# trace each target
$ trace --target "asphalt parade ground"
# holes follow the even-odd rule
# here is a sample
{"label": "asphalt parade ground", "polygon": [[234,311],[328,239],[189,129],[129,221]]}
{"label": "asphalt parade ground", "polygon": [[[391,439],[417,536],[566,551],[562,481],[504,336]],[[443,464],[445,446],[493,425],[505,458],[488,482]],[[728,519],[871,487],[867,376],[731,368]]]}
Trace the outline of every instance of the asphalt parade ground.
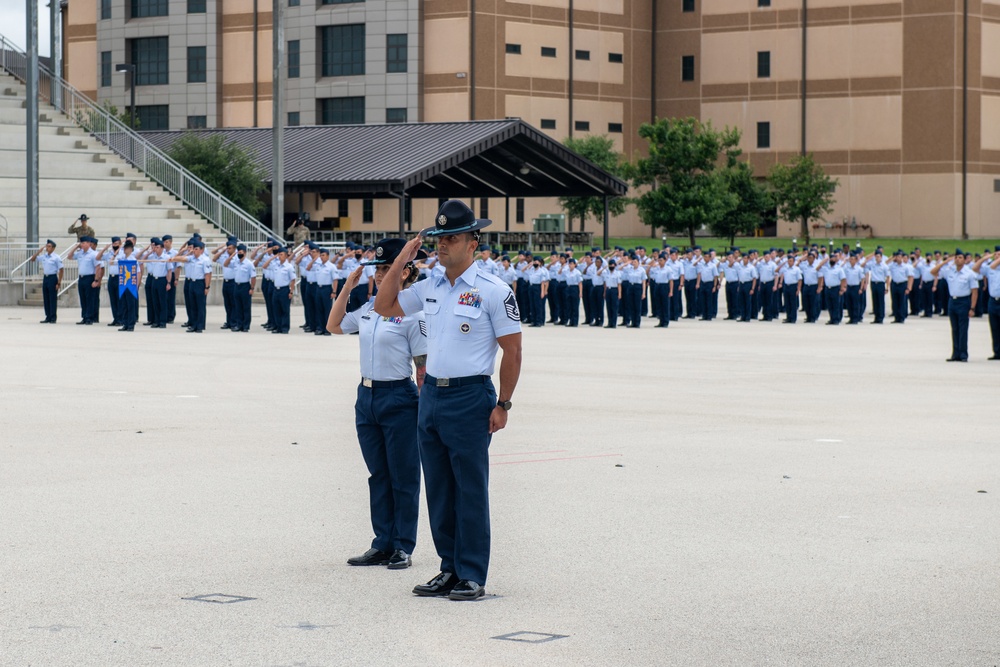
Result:
{"label": "asphalt parade ground", "polygon": [[249,335],[220,331],[222,308],[209,308],[209,331],[189,336],[178,327],[122,333],[105,326],[73,326],[79,312],[63,307],[58,326],[39,325],[40,309],[5,308],[0,320],[0,666],[79,666],[525,666],[878,665],[991,667],[1000,663],[1000,457],[997,432],[1000,362],[991,362],[986,320],[972,321],[969,364],[947,363],[951,335],[945,318],[872,326],[680,321],[666,330],[544,327],[524,330],[524,366],[507,427],[491,446],[492,560],[486,598],[473,603],[417,598],[409,592],[439,572],[422,501],[419,538],[411,569],[351,568],[345,561],[370,546],[366,474],[354,431],[353,405],[358,377],[358,338],[265,334],[258,311]]}

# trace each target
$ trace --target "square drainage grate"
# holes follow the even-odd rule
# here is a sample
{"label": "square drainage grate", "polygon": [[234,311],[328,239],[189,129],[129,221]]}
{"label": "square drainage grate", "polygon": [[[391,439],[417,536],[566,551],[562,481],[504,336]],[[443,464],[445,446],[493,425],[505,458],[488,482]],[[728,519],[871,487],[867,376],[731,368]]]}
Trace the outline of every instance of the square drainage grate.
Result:
{"label": "square drainage grate", "polygon": [[215,593],[217,594],[210,594],[183,598],[181,599],[187,600],[207,602],[211,603],[226,604],[236,603],[246,601],[256,600],[256,598]]}
{"label": "square drainage grate", "polygon": [[494,637],[491,639],[537,644],[544,643],[568,637],[568,635],[564,635],[547,633],[542,633],[527,631],[520,631]]}

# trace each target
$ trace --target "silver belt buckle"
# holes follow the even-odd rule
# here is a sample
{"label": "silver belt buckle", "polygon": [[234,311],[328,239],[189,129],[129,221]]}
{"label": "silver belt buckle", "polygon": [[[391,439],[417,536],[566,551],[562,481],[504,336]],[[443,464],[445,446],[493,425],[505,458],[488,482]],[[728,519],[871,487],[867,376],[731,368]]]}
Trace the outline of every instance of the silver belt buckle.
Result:
{"label": "silver belt buckle", "polygon": [[438,387],[446,387],[450,386],[450,378],[436,378],[436,383],[434,384]]}
{"label": "silver belt buckle", "polygon": [[373,386],[373,382],[371,379],[367,378],[363,378],[362,381],[363,386],[370,388]]}

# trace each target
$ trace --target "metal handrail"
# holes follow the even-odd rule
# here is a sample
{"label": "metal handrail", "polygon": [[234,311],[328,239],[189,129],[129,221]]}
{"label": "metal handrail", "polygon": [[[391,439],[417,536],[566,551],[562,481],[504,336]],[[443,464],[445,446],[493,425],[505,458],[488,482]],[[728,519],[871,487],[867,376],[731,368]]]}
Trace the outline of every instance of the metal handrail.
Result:
{"label": "metal handrail", "polygon": [[[51,73],[45,66],[39,64],[39,95],[51,103],[54,99],[59,101],[59,110],[128,163],[141,171],[191,209],[222,230],[225,234],[235,236],[248,243],[261,243],[274,236],[274,232],[245,212],[199,178],[187,170],[61,78]],[[25,84],[27,75],[27,54],[0,34],[0,68]]]}

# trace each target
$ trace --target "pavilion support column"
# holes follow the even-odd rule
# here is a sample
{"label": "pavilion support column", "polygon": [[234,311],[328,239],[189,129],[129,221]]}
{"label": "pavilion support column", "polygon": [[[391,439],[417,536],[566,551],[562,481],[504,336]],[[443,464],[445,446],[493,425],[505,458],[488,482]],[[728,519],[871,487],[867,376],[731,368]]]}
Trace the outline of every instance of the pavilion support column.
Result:
{"label": "pavilion support column", "polygon": [[405,210],[406,195],[403,193],[398,196],[398,229],[400,238],[405,238],[406,229]]}

